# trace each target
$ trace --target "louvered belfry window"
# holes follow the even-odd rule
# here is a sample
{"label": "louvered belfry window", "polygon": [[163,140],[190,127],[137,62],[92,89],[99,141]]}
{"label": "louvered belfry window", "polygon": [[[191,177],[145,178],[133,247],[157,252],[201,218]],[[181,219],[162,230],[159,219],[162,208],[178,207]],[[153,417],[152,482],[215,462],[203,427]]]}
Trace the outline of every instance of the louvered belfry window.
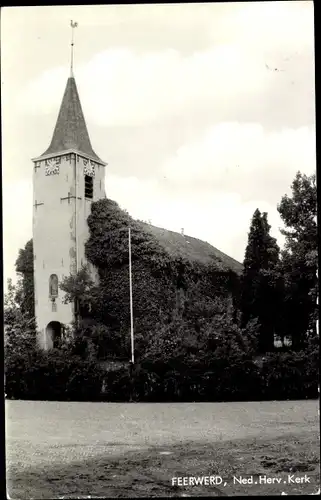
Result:
{"label": "louvered belfry window", "polygon": [[85,198],[89,199],[93,199],[93,177],[89,176],[90,175],[85,175]]}
{"label": "louvered belfry window", "polygon": [[56,274],[52,274],[49,279],[49,292],[50,298],[54,298],[58,297],[58,277]]}

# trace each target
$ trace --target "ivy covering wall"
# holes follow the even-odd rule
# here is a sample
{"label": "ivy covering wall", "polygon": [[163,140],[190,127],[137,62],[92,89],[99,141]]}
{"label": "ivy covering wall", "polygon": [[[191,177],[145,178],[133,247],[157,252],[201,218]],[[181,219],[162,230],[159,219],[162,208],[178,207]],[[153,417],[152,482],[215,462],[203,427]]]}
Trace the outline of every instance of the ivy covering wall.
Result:
{"label": "ivy covering wall", "polygon": [[96,321],[107,326],[114,335],[126,338],[130,327],[129,266],[128,228],[131,227],[132,282],[135,335],[138,339],[150,333],[157,325],[171,322],[175,314],[179,313],[187,326],[198,332],[207,316],[211,316],[213,308],[212,303],[218,297],[225,302],[227,310],[232,297],[236,298],[238,291],[238,275],[220,260],[207,255],[203,248],[194,257],[197,239],[193,241],[193,253],[190,257],[186,249],[187,245],[184,238],[177,234],[174,250],[163,238],[160,242],[157,237],[149,231],[146,223],[135,220],[114,201],[106,199],[92,204],[92,210],[88,220],[90,236],[86,244],[86,257],[99,271],[99,285],[88,316],[94,317]]}

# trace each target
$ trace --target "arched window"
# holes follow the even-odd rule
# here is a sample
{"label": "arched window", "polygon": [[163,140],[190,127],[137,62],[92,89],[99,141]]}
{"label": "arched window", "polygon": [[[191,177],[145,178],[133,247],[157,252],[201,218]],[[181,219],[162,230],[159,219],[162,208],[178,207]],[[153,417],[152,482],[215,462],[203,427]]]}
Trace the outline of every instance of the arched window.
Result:
{"label": "arched window", "polygon": [[52,274],[49,279],[49,294],[51,298],[55,298],[58,297],[58,277],[56,274]]}

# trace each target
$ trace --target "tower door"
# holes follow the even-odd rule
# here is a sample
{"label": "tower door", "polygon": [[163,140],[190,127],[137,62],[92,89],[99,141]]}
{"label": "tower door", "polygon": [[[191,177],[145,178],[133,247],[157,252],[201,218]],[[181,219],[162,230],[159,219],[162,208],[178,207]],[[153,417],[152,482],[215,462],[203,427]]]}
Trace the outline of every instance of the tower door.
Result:
{"label": "tower door", "polygon": [[60,322],[56,321],[52,321],[47,325],[46,330],[47,341],[47,345],[52,347],[54,348],[58,347],[59,341],[61,339],[62,333],[62,326]]}

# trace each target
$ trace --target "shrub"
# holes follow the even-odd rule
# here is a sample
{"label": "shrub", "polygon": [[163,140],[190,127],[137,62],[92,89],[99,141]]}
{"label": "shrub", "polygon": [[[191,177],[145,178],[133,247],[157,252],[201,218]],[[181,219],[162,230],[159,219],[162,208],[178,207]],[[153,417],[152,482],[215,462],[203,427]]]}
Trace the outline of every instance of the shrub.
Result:
{"label": "shrub", "polygon": [[59,400],[76,400],[81,401],[85,400],[92,401],[100,398],[103,377],[103,373],[99,366],[93,361],[87,360],[75,355],[71,355],[67,350],[52,349],[48,351],[36,350],[21,352],[12,355],[6,359],[6,393],[9,398],[20,399]]}
{"label": "shrub", "polygon": [[308,350],[296,352],[274,353],[266,356],[262,366],[261,374],[263,382],[263,393],[262,395],[264,399],[309,399],[318,397],[318,387],[319,373],[318,368],[319,362],[318,349],[306,349]]}
{"label": "shrub", "polygon": [[[318,349],[296,353],[275,353],[268,355],[258,364],[243,354],[239,356],[234,355],[227,357],[213,356],[211,362],[206,365],[200,362],[178,364],[175,368],[172,363],[162,360],[144,362],[134,370],[132,379],[133,385],[132,395],[135,401],[245,401],[318,398]],[[127,369],[123,368],[105,375],[106,387],[105,399],[112,401],[128,401],[131,394],[131,380]]]}
{"label": "shrub", "polygon": [[120,368],[112,371],[105,371],[104,376],[104,380],[105,390],[102,399],[109,401],[118,402],[125,401],[129,401],[131,393],[131,383],[128,369]]}

